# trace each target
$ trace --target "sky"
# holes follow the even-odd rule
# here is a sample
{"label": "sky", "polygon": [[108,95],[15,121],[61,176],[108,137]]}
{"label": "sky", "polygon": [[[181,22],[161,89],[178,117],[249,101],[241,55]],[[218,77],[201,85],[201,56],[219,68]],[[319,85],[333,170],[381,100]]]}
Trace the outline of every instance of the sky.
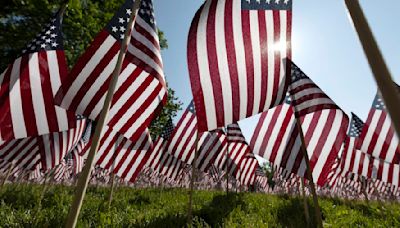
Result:
{"label": "sky", "polygon": [[[374,79],[357,36],[350,20],[343,0],[293,0],[292,56],[295,63],[348,114],[352,111],[365,121],[377,89]],[[186,56],[186,48],[188,32],[193,16],[204,0],[154,0],[155,11],[158,27],[164,32],[170,47],[162,52],[165,75],[170,87],[176,91],[176,95],[183,103],[184,110],[192,99]],[[396,0],[375,1],[371,0],[360,0],[361,5],[377,40],[389,68],[395,81],[400,83],[400,67],[399,63],[400,51],[400,35],[398,22],[400,18],[398,14],[400,7],[400,1]],[[256,116],[239,122],[244,135],[249,142],[258,119]],[[180,111],[174,121],[177,122],[183,111]]]}

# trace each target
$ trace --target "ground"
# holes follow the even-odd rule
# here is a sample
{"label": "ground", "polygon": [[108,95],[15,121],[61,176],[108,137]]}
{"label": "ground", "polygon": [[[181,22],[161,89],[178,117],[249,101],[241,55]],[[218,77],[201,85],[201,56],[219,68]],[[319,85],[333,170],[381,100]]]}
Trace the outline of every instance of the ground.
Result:
{"label": "ground", "polygon": [[[78,227],[182,227],[187,226],[188,190],[178,189],[135,189],[123,187],[117,188],[110,209],[108,205],[109,188],[99,187],[90,187],[87,194],[78,223]],[[231,193],[227,196],[225,192],[215,191],[195,191],[193,201],[193,227],[306,227],[302,198],[285,195],[268,195],[260,193]],[[43,195],[43,185],[34,185],[21,184],[17,185],[6,185],[0,192],[0,227],[63,227],[72,199],[74,188],[63,186],[49,186]],[[400,205],[396,203],[371,202],[342,200],[333,198],[320,199],[324,220],[324,227],[400,227]]]}

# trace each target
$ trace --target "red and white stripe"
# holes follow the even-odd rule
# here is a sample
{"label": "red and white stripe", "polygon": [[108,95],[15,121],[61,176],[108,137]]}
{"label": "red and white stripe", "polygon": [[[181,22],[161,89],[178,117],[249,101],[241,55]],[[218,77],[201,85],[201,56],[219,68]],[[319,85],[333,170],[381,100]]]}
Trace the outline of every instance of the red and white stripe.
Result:
{"label": "red and white stripe", "polygon": [[[131,41],[128,46],[127,53],[123,62],[108,118],[108,125],[128,138],[133,141],[138,140],[162,106],[166,101],[167,92],[165,86],[159,43],[157,32],[138,15],[136,21],[131,37]],[[111,76],[115,67],[121,44],[121,42],[113,37],[105,28],[97,35],[91,45],[86,51],[78,60],[67,79],[62,82],[62,85],[56,97],[56,102],[62,107],[75,113],[81,114],[88,117],[94,121],[98,118],[104,103]]]}
{"label": "red and white stripe", "polygon": [[61,80],[65,78],[67,74],[67,66],[63,50],[52,50],[48,51],[41,51],[23,55],[15,60],[0,76],[0,120],[1,124],[0,129],[0,141],[22,138],[47,134],[53,132],[65,131],[75,126],[75,116],[63,109],[54,105],[54,97],[61,84]]}
{"label": "red and white stripe", "polygon": [[253,185],[255,180],[255,172],[258,166],[258,161],[251,155],[253,154],[249,154],[244,158],[243,158],[239,165],[239,168],[240,172],[238,172],[235,176],[236,179],[240,181],[241,184],[246,186]]}
{"label": "red and white stripe", "polygon": [[188,164],[192,164],[195,156],[195,148],[197,133],[197,120],[196,115],[194,112],[193,102],[188,107],[183,114],[181,118],[178,122],[170,138],[166,147],[166,151],[170,154]]}
{"label": "red and white stripe", "polygon": [[[265,158],[274,164],[300,176],[305,176],[306,167],[303,155],[300,149],[301,142],[295,120],[293,109],[289,104],[283,104],[268,111],[262,114],[260,118],[250,144],[253,152]],[[348,122],[348,118],[342,110],[338,109],[325,109],[317,112],[307,114],[300,118],[302,128],[304,135],[311,167],[313,174],[314,181],[322,187],[327,180],[328,175],[335,160],[338,155],[341,145],[344,140]]]}
{"label": "red and white stripe", "polygon": [[286,83],[285,76],[285,69],[282,59],[291,56],[291,42],[292,10],[246,10],[241,8],[242,0],[207,0],[195,15],[190,28],[187,49],[188,64],[193,95],[199,119],[199,128],[200,132],[216,129],[264,111],[280,103],[284,97],[284,92]]}
{"label": "red and white stripe", "polygon": [[[361,134],[360,139],[356,148],[375,157],[386,161],[387,162],[399,164],[400,162],[400,151],[399,140],[392,125],[392,121],[384,108],[377,108],[373,106],[372,107],[369,112],[367,120],[364,126]],[[383,102],[377,93],[374,103],[379,102]]]}
{"label": "red and white stripe", "polygon": [[198,157],[196,161],[196,166],[199,170],[203,172],[207,172],[214,163],[217,158],[219,154],[225,154],[227,149],[227,138],[223,130],[219,129],[211,132],[205,132],[201,134],[199,141],[199,145],[197,153],[198,153]]}
{"label": "red and white stripe", "polygon": [[0,160],[4,160],[4,161],[9,163],[13,163],[20,168],[28,170],[32,170],[36,168],[40,163],[40,159],[41,159],[39,150],[38,137],[28,137],[30,138],[19,139],[8,141],[1,145],[0,146]]}
{"label": "red and white stripe", "polygon": [[[140,172],[146,163],[150,155],[149,151],[152,145],[151,139],[148,130],[142,133],[142,135],[135,143],[124,137],[112,128],[105,127],[103,130],[98,151],[95,158],[96,164],[102,168],[107,169],[115,173],[119,177],[130,182],[134,182]],[[90,150],[90,145],[89,143],[83,152],[85,153]]]}
{"label": "red and white stripe", "polygon": [[52,169],[58,165],[70,151],[74,149],[74,148],[81,139],[86,127],[87,121],[86,119],[78,119],[76,122],[76,128],[71,129],[67,131],[53,133],[46,135],[44,135],[38,138],[42,164],[43,169],[46,170]]}

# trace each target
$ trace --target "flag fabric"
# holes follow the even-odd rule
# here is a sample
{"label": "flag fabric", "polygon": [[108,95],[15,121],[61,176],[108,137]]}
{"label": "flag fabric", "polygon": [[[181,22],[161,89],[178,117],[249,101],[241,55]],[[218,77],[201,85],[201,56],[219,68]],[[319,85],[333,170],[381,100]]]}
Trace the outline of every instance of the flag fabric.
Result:
{"label": "flag fabric", "polygon": [[64,158],[68,153],[72,151],[81,139],[86,127],[87,120],[80,116],[76,119],[76,127],[71,129],[67,131],[51,133],[51,134],[44,135],[38,138],[42,165],[43,169],[47,170],[55,168]]}
{"label": "flag fabric", "polygon": [[225,154],[227,147],[227,137],[222,129],[217,129],[210,132],[204,132],[200,134],[199,144],[198,147],[198,152],[197,150],[198,156],[196,162],[196,168],[203,172],[207,172],[220,154]]}
{"label": "flag fabric", "polygon": [[34,170],[40,163],[40,158],[41,160],[39,145],[37,137],[29,137],[22,139],[16,139],[9,141],[5,142],[4,144],[0,145],[0,159],[8,163],[14,163],[18,167],[28,170]]}
{"label": "flag fabric", "polygon": [[188,164],[192,164],[195,156],[195,151],[197,132],[197,121],[195,109],[193,101],[191,102],[183,114],[181,118],[178,122],[166,146],[166,152],[170,154]]}
{"label": "flag fabric", "polygon": [[266,110],[281,103],[284,98],[287,84],[285,74],[285,68],[282,58],[291,57],[292,0],[274,1],[244,0],[207,0],[197,12],[192,22],[188,36],[187,53],[188,64],[192,91],[199,120],[199,131],[203,132],[225,126]]}
{"label": "flag fabric", "polygon": [[[154,15],[152,0],[142,0],[141,4],[131,36],[131,40],[128,46],[112,102],[107,122],[109,127],[113,128],[132,141],[138,140],[166,101],[167,92],[165,86],[162,61],[160,51],[160,47]],[[127,0],[118,11],[107,25],[96,37],[84,54],[80,57],[70,73],[69,77],[62,81],[62,85],[56,96],[56,102],[62,107],[73,112],[86,116],[93,120],[97,120],[102,109],[112,75],[124,36],[127,26],[131,13],[131,8],[134,2],[133,0]]]}
{"label": "flag fabric", "polygon": [[[104,127],[101,135],[99,148],[95,157],[96,165],[104,169],[106,169],[123,179],[130,182],[134,182],[142,169],[143,169],[149,158],[150,154],[148,152],[152,146],[151,138],[147,129],[138,140],[134,142],[125,137],[112,128]],[[86,159],[92,143],[88,143],[81,155]]]}
{"label": "flag fabric", "polygon": [[389,115],[387,114],[385,106],[381,97],[378,92],[374,100],[371,108],[369,112],[367,120],[363,129],[360,136],[360,140],[358,141],[357,148],[366,153],[372,156],[386,161],[387,162],[399,164],[400,162],[400,153],[399,140],[393,127],[392,122]]}
{"label": "flag fabric", "polygon": [[58,13],[44,28],[23,50],[21,55],[11,63],[5,71],[0,76],[0,141],[7,141],[15,139],[41,135],[62,131],[75,127],[75,116],[54,104],[54,96],[61,85],[61,81],[65,79],[67,75],[67,66],[63,48],[62,31],[61,33],[62,14]]}
{"label": "flag fabric", "polygon": [[293,106],[298,110],[297,115],[301,123],[302,130],[304,134],[305,141],[314,180],[318,185],[323,186],[328,179],[328,175],[339,153],[341,146],[345,139],[348,122],[348,117],[332,100],[295,65],[289,59],[287,64],[290,64],[292,83],[290,86],[290,92],[295,101],[291,101],[288,97],[285,103],[262,114],[257,125],[250,144],[254,153],[260,155],[274,164],[300,176],[305,177],[306,166],[301,149],[301,142],[298,130],[296,124],[295,114]]}
{"label": "flag fabric", "polygon": [[343,152],[341,156],[341,175],[343,176],[347,176],[349,171],[351,170],[353,165],[351,164],[353,159],[351,158],[355,155],[356,151],[356,144],[357,146],[358,142],[360,139],[359,137],[361,133],[364,126],[364,122],[356,115],[352,112],[352,118],[350,122],[350,126],[349,129],[344,145]]}
{"label": "flag fabric", "polygon": [[255,177],[256,177],[255,173],[258,166],[258,162],[256,158],[255,158],[253,154],[247,154],[247,156],[241,161],[239,167],[240,171],[240,175],[236,175],[236,179],[239,180],[242,185],[246,186],[253,185],[255,181]]}

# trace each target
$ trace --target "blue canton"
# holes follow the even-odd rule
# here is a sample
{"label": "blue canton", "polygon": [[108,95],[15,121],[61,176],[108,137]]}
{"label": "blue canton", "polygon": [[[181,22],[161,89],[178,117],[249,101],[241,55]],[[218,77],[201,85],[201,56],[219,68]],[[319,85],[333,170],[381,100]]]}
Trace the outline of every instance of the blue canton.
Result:
{"label": "blue canton", "polygon": [[37,34],[35,38],[22,50],[22,54],[29,54],[45,50],[47,51],[54,50],[61,50],[63,49],[61,27],[61,18],[59,13],[57,13],[55,17],[43,28],[41,32]]}
{"label": "blue canton", "polygon": [[287,64],[291,64],[291,79],[292,83],[297,81],[300,80],[305,79],[309,79],[307,75],[303,73],[301,69],[294,64],[293,62],[289,61],[287,61]]}
{"label": "blue canton", "polygon": [[292,8],[292,0],[242,0],[241,2],[241,6],[243,10],[291,10]]}
{"label": "blue canton", "polygon": [[174,126],[171,118],[170,118],[167,123],[163,130],[162,134],[161,132],[161,137],[165,139],[165,140],[169,140],[174,129]]}
{"label": "blue canton", "polygon": [[[125,32],[127,28],[130,17],[132,13],[132,7],[134,3],[134,0],[127,0],[118,11],[111,20],[106,27],[106,30],[116,39],[120,41],[124,39]],[[141,0],[141,6],[138,12],[138,16],[148,24],[156,32],[156,25],[154,17],[154,12],[153,7],[152,0]]]}
{"label": "blue canton", "polygon": [[384,102],[379,93],[377,93],[373,102],[372,108],[379,110],[385,110],[386,108]]}
{"label": "blue canton", "polygon": [[348,132],[349,137],[359,137],[361,133],[362,129],[364,125],[364,123],[358,116],[353,113],[352,112],[352,117],[350,125],[349,134]]}
{"label": "blue canton", "polygon": [[195,114],[195,109],[193,100],[192,100],[187,109],[189,111],[194,114]]}

